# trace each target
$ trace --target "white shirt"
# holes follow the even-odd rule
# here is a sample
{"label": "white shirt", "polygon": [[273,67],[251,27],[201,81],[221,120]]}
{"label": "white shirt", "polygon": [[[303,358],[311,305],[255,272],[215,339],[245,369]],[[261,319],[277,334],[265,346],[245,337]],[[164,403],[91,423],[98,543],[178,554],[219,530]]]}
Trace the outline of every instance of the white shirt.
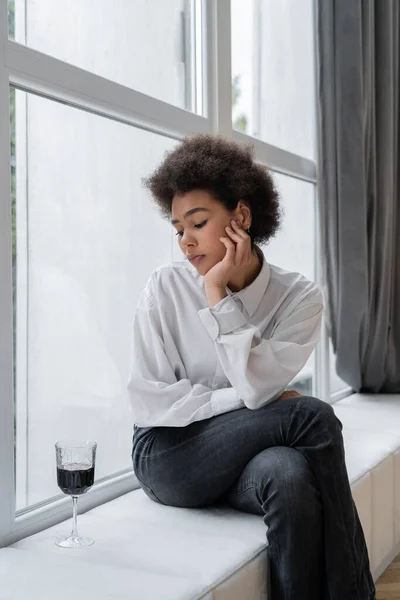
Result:
{"label": "white shirt", "polygon": [[268,263],[264,256],[260,273],[250,285],[236,293],[226,288],[228,295],[213,307],[209,307],[204,285],[204,279],[188,260],[175,262],[158,267],[151,275],[142,293],[135,311],[133,327],[133,347],[128,389],[134,421],[140,427],[163,426],[182,427],[194,422],[246,406],[253,410],[277,399],[305,364],[320,339],[323,299],[320,288],[301,274],[287,271]]}

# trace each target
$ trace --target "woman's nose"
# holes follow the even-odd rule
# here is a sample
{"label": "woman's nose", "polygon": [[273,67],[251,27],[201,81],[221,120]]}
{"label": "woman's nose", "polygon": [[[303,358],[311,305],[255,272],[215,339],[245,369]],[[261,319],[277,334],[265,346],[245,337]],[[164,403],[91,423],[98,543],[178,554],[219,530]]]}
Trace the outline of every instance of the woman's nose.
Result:
{"label": "woman's nose", "polygon": [[191,234],[184,232],[182,236],[181,237],[181,245],[187,246],[188,245],[193,245],[195,242],[194,238]]}

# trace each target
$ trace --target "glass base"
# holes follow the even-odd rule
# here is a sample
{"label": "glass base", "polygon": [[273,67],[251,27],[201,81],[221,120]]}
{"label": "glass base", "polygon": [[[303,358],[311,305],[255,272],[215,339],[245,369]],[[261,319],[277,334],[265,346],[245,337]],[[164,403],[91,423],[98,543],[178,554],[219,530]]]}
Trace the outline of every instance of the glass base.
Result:
{"label": "glass base", "polygon": [[65,548],[78,548],[90,546],[94,544],[94,540],[89,537],[73,536],[65,537],[60,537],[55,540],[55,544],[60,547]]}

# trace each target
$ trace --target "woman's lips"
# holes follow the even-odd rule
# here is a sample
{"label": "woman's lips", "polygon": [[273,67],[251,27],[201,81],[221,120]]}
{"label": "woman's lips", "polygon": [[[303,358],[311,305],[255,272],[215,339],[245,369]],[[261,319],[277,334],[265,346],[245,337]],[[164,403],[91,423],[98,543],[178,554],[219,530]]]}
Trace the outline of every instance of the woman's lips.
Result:
{"label": "woman's lips", "polygon": [[194,257],[190,259],[189,259],[192,264],[198,264],[203,259],[205,255],[199,255]]}

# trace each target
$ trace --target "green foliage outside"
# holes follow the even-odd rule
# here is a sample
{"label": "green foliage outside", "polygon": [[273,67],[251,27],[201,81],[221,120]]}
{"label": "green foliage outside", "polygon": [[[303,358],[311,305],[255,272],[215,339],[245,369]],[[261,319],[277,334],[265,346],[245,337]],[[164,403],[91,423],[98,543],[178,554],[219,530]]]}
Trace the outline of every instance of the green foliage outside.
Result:
{"label": "green foliage outside", "polygon": [[[15,89],[11,87],[9,96],[10,102],[10,148],[11,170],[11,190],[12,224],[12,249],[13,271],[15,273],[16,261],[16,216],[15,212],[16,192],[16,167],[15,144]],[[14,0],[8,0],[8,29],[10,38],[14,40],[15,32],[15,5]]]}
{"label": "green foliage outside", "polygon": [[[14,396],[14,483],[16,480],[15,474],[16,462],[16,409],[16,401],[16,341],[15,339],[16,329],[16,237],[16,144],[15,103],[15,89],[10,87],[9,94],[10,118],[10,156],[11,178],[11,207],[12,229],[12,275],[13,297],[13,374],[14,380],[13,384]],[[8,0],[8,31],[10,40],[15,38],[15,5],[14,0]]]}
{"label": "green foliage outside", "polygon": [[[241,95],[240,84],[240,75],[234,75],[232,83],[232,110],[236,107],[238,101]],[[242,113],[236,117],[233,123],[233,128],[238,131],[245,133],[247,133],[248,120],[245,114]]]}
{"label": "green foliage outside", "polygon": [[15,0],[8,0],[8,28],[9,38],[14,40],[15,36]]}
{"label": "green foliage outside", "polygon": [[12,218],[12,251],[13,269],[15,269],[16,253],[16,176],[16,167],[15,160],[16,162],[15,149],[15,88],[10,88],[9,96],[10,100],[10,139],[11,185],[11,196]]}

